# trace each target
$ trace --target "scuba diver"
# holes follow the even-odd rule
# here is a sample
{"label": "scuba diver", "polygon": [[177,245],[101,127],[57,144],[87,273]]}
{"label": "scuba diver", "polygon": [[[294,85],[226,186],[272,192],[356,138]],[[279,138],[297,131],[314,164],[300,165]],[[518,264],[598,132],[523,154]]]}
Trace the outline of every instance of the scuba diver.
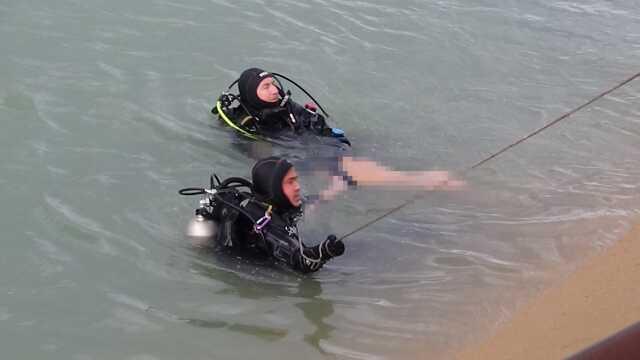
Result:
{"label": "scuba diver", "polygon": [[[198,241],[197,246],[212,245],[208,242],[213,240],[216,245],[248,254],[271,257],[297,271],[304,273],[314,272],[320,269],[327,261],[344,253],[345,247],[342,241],[331,235],[317,245],[309,246],[304,243],[298,231],[297,224],[303,213],[301,196],[297,173],[290,162],[283,158],[270,157],[257,161],[252,170],[252,182],[242,178],[233,177],[219,182],[215,187],[211,179],[211,189],[190,188],[182,189],[179,193],[183,195],[204,195],[196,212],[196,217],[190,224],[187,231],[188,236]],[[242,187],[247,191],[239,191]]]}
{"label": "scuba diver", "polygon": [[[329,260],[344,253],[345,247],[342,241],[331,235],[314,247],[304,243],[298,231],[297,223],[303,214],[303,200],[297,172],[291,163],[284,158],[272,156],[259,160],[252,168],[252,181],[233,176],[221,182],[214,174],[211,179],[210,189],[196,188],[186,188],[179,191],[180,195],[204,195],[199,207],[195,212],[195,217],[188,226],[187,234],[198,247],[215,245],[249,254],[271,257],[302,273],[317,271]],[[352,161],[345,157],[332,169],[326,168],[333,173],[333,181],[328,188],[319,194],[316,200],[330,200],[349,186],[367,186],[399,188],[411,188],[430,191],[435,190],[458,190],[465,186],[464,181],[454,179],[445,171],[420,171],[416,172],[394,171],[381,167],[374,162],[364,160]],[[214,176],[217,182],[214,186]]]}
{"label": "scuba diver", "polygon": [[[271,73],[258,68],[249,68],[240,75],[217,100],[216,105],[211,111],[228,125],[243,135],[253,139],[259,139],[265,136],[272,136],[281,134],[285,130],[290,130],[297,135],[306,132],[323,137],[331,137],[346,145],[351,145],[341,129],[330,127],[325,120],[329,116],[313,97],[297,83],[281,74]],[[289,90],[285,91],[279,78],[283,78],[295,85],[314,101],[307,103],[303,106],[293,101]],[[239,94],[235,95],[228,91],[237,83]],[[238,105],[233,106],[237,101]],[[318,112],[319,108],[322,114]]]}

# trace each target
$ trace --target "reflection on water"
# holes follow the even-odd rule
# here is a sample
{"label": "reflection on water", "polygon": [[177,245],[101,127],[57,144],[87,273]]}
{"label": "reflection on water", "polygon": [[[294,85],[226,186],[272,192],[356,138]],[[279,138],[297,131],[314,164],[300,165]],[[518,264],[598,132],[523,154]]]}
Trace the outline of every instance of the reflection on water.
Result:
{"label": "reflection on water", "polygon": [[229,331],[252,336],[268,341],[276,341],[284,337],[288,334],[288,330],[284,329],[279,329],[247,324],[228,323],[228,322],[217,320],[193,319],[186,318],[181,320],[185,321],[187,324],[202,328],[217,329],[221,329],[223,328]]}
{"label": "reflection on water", "polygon": [[319,282],[312,279],[306,279],[300,285],[298,294],[306,301],[298,302],[294,305],[302,310],[305,318],[316,328],[313,333],[304,335],[304,340],[324,354],[326,353],[321,346],[321,341],[329,339],[335,327],[327,324],[324,320],[334,313],[333,303],[330,301],[321,297],[322,290]]}
{"label": "reflection on water", "polygon": [[[266,298],[291,304],[300,309],[304,317],[315,328],[312,333],[303,335],[305,341],[322,353],[326,353],[321,346],[321,341],[329,339],[334,327],[323,321],[334,313],[333,303],[322,296],[322,283],[310,276],[300,276],[292,273],[283,268],[274,266],[271,259],[257,258],[239,258],[230,253],[217,248],[198,249],[199,259],[204,261],[192,262],[191,267],[196,271],[226,285],[223,289],[216,291],[217,294],[255,300]],[[218,320],[185,319],[190,325],[212,328],[226,328],[230,331],[239,332],[271,341],[279,340],[288,334],[290,330],[249,324],[231,324]],[[238,261],[242,262],[244,266],[237,269]],[[273,281],[265,281],[265,279],[274,278],[279,280]]]}

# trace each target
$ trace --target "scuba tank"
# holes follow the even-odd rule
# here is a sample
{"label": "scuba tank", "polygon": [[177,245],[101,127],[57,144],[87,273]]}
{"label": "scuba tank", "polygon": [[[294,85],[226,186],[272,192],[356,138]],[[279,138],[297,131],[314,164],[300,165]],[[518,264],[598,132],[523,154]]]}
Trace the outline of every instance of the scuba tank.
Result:
{"label": "scuba tank", "polygon": [[[207,241],[215,239],[218,233],[219,225],[217,219],[216,212],[218,203],[228,203],[218,194],[225,192],[237,192],[236,188],[241,187],[247,188],[252,191],[252,183],[246,179],[233,177],[221,182],[215,174],[210,177],[210,189],[191,187],[179,190],[179,194],[187,196],[198,195],[203,195],[199,202],[200,207],[195,210],[195,215],[188,223],[186,228],[185,235],[197,244],[205,244]],[[214,186],[214,177],[219,184]]]}
{"label": "scuba tank", "polygon": [[218,225],[216,221],[210,215],[206,210],[200,208],[195,210],[195,215],[188,223],[186,231],[186,235],[190,238],[201,239],[199,238],[208,239],[213,239],[217,234],[218,229]]}
{"label": "scuba tank", "polygon": [[179,190],[179,194],[188,196],[193,195],[203,195],[200,201],[200,207],[195,210],[195,215],[189,222],[186,228],[186,234],[194,243],[201,244],[206,243],[209,239],[213,239],[217,236],[218,230],[218,224],[213,215],[213,209],[215,205],[215,199],[214,197],[217,191],[213,186],[209,189],[199,188],[187,188]]}

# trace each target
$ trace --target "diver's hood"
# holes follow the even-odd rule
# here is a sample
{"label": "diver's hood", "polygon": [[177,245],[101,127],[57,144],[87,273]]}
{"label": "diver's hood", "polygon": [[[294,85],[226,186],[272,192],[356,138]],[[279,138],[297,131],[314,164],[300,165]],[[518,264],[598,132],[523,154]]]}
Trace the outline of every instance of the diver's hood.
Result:
{"label": "diver's hood", "polygon": [[[329,115],[315,98],[301,86],[297,82],[282,74],[274,72],[268,72],[258,68],[249,68],[241,73],[240,77],[233,82],[228,87],[228,91],[237,84],[239,95],[239,101],[242,106],[257,113],[267,109],[271,109],[279,107],[284,107],[288,102],[291,92],[285,89],[280,79],[283,79],[294,85],[312,100],[326,118],[330,117]],[[263,101],[257,97],[258,84],[266,78],[273,78],[277,85],[281,100],[273,103]],[[228,107],[236,99],[232,98],[226,103],[222,102],[223,107]],[[222,93],[221,99],[226,95],[226,91]]]}
{"label": "diver's hood", "polygon": [[282,187],[282,181],[287,173],[293,166],[290,162],[283,158],[273,156],[259,160],[254,166],[252,170],[253,191],[257,198],[273,206],[276,212],[283,213],[296,208],[292,205],[283,192]]}
{"label": "diver's hood", "polygon": [[272,103],[261,100],[257,95],[257,90],[260,82],[266,78],[273,78],[273,74],[258,68],[251,68],[242,72],[241,76],[238,80],[238,87],[241,101],[248,107],[257,111],[267,108],[271,108],[279,106],[279,102],[274,102]]}

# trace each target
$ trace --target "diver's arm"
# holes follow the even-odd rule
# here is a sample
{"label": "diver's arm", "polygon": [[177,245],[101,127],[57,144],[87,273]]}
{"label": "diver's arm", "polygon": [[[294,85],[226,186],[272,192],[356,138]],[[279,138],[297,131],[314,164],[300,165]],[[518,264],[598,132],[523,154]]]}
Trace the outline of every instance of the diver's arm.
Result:
{"label": "diver's arm", "polygon": [[335,235],[329,235],[324,241],[319,244],[312,247],[309,247],[303,244],[303,250],[301,254],[299,250],[298,251],[299,256],[296,257],[294,261],[297,269],[303,272],[315,272],[329,260],[334,257],[341,256],[345,250],[345,246],[342,240],[338,240]]}
{"label": "diver's arm", "polygon": [[294,236],[280,236],[273,232],[267,232],[264,237],[272,256],[281,261],[284,262],[294,270],[306,273],[318,271],[327,261],[334,257],[344,254],[344,244],[341,240],[337,240],[335,236],[331,235],[324,241],[315,246],[309,247],[300,241]]}
{"label": "diver's arm", "polygon": [[324,116],[323,116],[316,111],[306,108],[299,104],[295,102],[290,100],[289,103],[291,112],[297,120],[303,127],[309,129],[313,131],[319,135],[327,136],[331,134],[331,128],[327,126]]}
{"label": "diver's arm", "polygon": [[351,146],[349,139],[344,134],[344,130],[337,128],[333,128],[327,124],[325,117],[317,111],[316,105],[312,103],[307,103],[304,107],[292,101],[289,101],[288,105],[291,112],[298,122],[297,130],[304,128],[309,130],[319,136],[336,138],[338,142],[346,145]]}

